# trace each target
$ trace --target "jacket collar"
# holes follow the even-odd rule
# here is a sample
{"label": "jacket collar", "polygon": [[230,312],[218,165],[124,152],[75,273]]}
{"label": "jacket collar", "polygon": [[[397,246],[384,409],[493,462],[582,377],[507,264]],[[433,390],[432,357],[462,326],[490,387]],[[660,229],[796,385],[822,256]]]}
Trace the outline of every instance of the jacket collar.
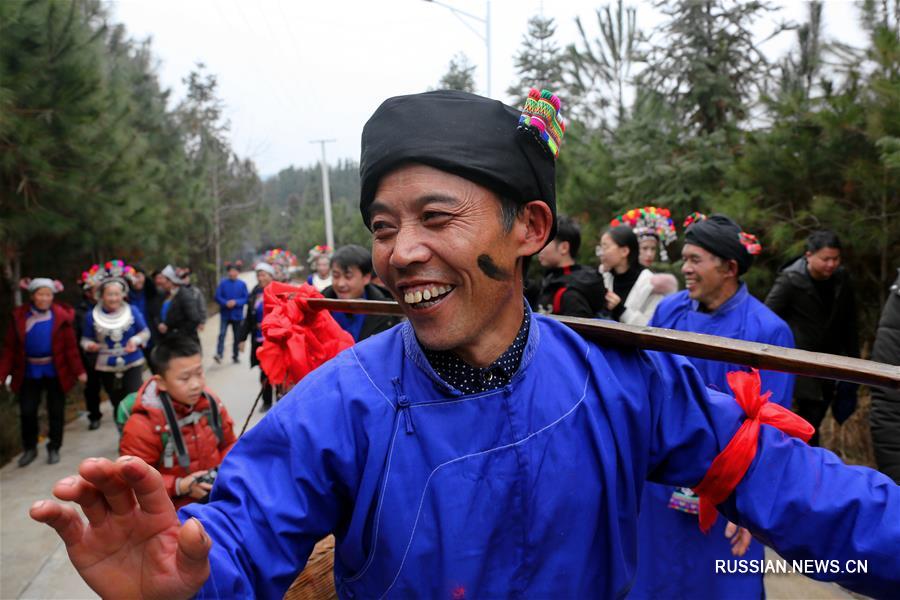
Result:
{"label": "jacket collar", "polygon": [[[749,293],[746,283],[741,282],[738,289],[735,294],[715,310],[705,314],[716,315],[725,314],[738,307],[745,301],[749,294]],[[695,300],[691,300],[691,307],[693,311],[699,311],[699,302]]]}
{"label": "jacket collar", "polygon": [[[442,390],[455,396],[461,396],[463,393],[449,385],[436,373],[426,357],[410,322],[406,320],[400,326],[406,356],[421,370]],[[530,324],[527,341],[522,356],[518,370],[509,383],[511,384],[521,377],[532,361],[539,345],[540,337],[538,323],[527,302],[523,302],[525,311],[530,320]]]}

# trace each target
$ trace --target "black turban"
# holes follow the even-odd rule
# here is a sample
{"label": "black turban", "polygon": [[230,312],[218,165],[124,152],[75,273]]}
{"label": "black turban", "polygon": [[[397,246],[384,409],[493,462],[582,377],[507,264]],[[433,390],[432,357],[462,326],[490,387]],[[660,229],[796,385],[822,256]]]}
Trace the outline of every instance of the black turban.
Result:
{"label": "black turban", "polygon": [[743,275],[750,268],[753,258],[741,241],[741,228],[729,218],[723,215],[713,215],[705,219],[694,223],[687,230],[685,236],[685,244],[690,244],[698,246],[725,260],[736,260],[738,267],[738,274]]}
{"label": "black turban", "polygon": [[370,227],[369,209],[381,178],[403,164],[419,163],[457,175],[483,186],[500,196],[522,204],[539,199],[550,207],[554,220],[550,240],[554,237],[556,228],[555,159],[533,135],[516,129],[522,113],[498,101],[459,91],[435,91],[389,98],[376,110],[363,129],[360,170],[361,182],[360,208],[365,224]]}

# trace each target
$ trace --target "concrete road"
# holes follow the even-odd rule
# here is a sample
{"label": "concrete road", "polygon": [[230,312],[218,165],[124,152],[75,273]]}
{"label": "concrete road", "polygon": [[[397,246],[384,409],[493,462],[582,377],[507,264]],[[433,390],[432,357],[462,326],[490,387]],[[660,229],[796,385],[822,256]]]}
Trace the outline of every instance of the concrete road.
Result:
{"label": "concrete road", "polygon": [[[69,563],[65,548],[53,530],[30,520],[27,511],[34,501],[48,497],[53,483],[59,479],[75,472],[81,459],[92,456],[117,457],[118,434],[110,416],[111,406],[106,403],[101,429],[88,432],[86,415],[70,423],[66,426],[60,464],[47,465],[43,446],[39,449],[40,457],[27,468],[19,469],[15,460],[0,470],[0,600],[16,598],[39,599],[88,599],[98,597],[84,583]],[[219,327],[218,315],[210,318],[201,336],[208,384],[222,399],[235,422],[235,427],[239,431],[259,390],[258,369],[250,370],[248,352],[241,355],[241,364],[232,364],[229,360],[218,366],[212,360]],[[766,577],[766,591],[771,600],[817,599],[828,600],[848,599],[853,597],[837,586],[817,582],[799,575],[772,575]],[[251,273],[242,276],[251,288],[256,280]],[[261,418],[257,411],[251,421],[251,426]]]}
{"label": "concrete road", "polygon": [[[32,521],[28,516],[28,508],[37,500],[50,497],[50,490],[56,481],[76,471],[80,460],[92,456],[117,457],[118,434],[111,416],[111,405],[105,403],[102,409],[104,414],[101,429],[89,432],[87,417],[83,416],[68,424],[65,430],[60,463],[47,466],[44,446],[39,446],[39,458],[26,468],[18,468],[15,459],[0,470],[0,599],[26,598],[31,599],[84,599],[97,597],[71,567],[64,546],[52,529]],[[230,353],[226,352],[228,360],[217,366],[212,359],[219,327],[218,315],[213,315],[201,334],[208,386],[219,395],[235,422],[236,434],[240,430],[259,391],[258,369],[249,369],[249,343],[238,365],[230,362]],[[243,277],[251,289],[256,277],[246,273]],[[251,421],[251,427],[262,416],[256,413]],[[226,347],[231,339],[230,331],[226,340]]]}

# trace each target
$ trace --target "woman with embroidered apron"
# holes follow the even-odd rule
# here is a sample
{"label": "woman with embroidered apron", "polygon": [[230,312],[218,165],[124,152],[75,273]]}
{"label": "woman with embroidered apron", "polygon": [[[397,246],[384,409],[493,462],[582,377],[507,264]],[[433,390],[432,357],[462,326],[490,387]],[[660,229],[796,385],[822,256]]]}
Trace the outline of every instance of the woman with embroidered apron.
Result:
{"label": "woman with embroidered apron", "polygon": [[138,390],[142,384],[145,359],[142,349],[150,340],[150,333],[143,316],[126,302],[129,287],[125,279],[133,269],[119,260],[108,262],[93,275],[98,281],[97,294],[98,302],[92,311],[86,314],[81,341],[82,348],[87,352],[97,352],[96,370],[100,373],[101,382],[112,404],[114,415],[120,401],[127,395]]}

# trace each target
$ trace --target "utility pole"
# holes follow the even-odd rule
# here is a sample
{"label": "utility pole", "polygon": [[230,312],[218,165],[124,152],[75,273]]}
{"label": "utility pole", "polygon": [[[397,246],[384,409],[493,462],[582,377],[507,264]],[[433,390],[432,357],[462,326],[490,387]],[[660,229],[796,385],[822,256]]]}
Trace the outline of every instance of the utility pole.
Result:
{"label": "utility pole", "polygon": [[323,199],[325,219],[326,239],[326,243],[333,251],[334,247],[333,225],[332,220],[330,186],[329,171],[326,156],[326,149],[325,144],[337,141],[333,139],[323,139],[321,140],[314,140],[309,143],[317,143],[321,145],[322,156],[320,164],[321,165],[323,188]]}
{"label": "utility pole", "polygon": [[[485,17],[483,18],[471,13],[461,10],[437,0],[424,0],[424,1],[441,6],[447,9],[460,20],[460,22],[476,35],[482,39],[486,46],[486,96],[491,98],[491,73],[492,69],[491,42],[491,19],[490,0],[485,0]],[[469,22],[465,21],[464,17],[484,25],[485,29],[483,34],[472,26]]]}

